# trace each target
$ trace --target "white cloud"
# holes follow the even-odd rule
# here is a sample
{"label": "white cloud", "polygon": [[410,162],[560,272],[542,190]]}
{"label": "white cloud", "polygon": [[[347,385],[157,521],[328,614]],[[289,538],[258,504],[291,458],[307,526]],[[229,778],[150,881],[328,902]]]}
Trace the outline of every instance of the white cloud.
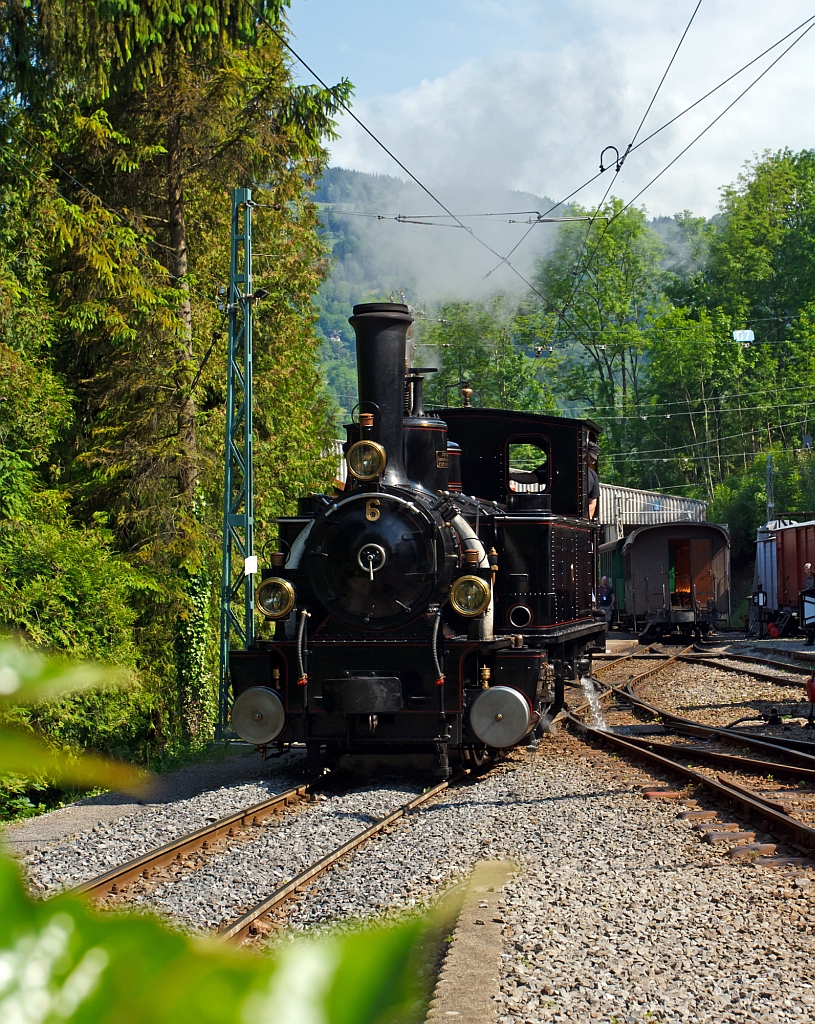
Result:
{"label": "white cloud", "polygon": [[[535,3],[531,0],[468,0],[464,5],[475,19],[503,19],[502,28],[511,23],[519,45],[460,63],[451,71],[395,93],[359,98],[354,111],[443,200],[454,204],[463,186],[494,190],[519,189],[560,198],[596,171],[601,148],[612,143],[623,150],[639,121],[695,3],[589,0],[568,5]],[[652,214],[670,214],[685,208],[710,215],[717,209],[719,187],[734,180],[745,160],[766,149],[812,147],[811,110],[815,102],[815,77],[810,73],[815,47],[815,29],[641,199]],[[802,0],[772,7],[758,0],[705,0],[640,137],[670,118],[812,12]],[[613,191],[628,200],[765,67],[781,48],[630,157]],[[332,146],[332,163],[367,171],[402,174],[347,116],[341,120],[341,139]],[[581,195],[588,204],[598,201],[608,181],[608,175]]]}

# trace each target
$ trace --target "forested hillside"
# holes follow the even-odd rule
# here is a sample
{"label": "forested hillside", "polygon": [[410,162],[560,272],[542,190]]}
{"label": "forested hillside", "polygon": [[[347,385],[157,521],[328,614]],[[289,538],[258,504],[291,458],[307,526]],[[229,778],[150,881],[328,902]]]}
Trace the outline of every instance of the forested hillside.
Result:
{"label": "forested hillside", "polygon": [[[330,393],[341,411],[340,418],[345,422],[356,400],[356,367],[353,332],[347,321],[354,303],[383,297],[410,303],[418,319],[433,317],[436,306],[451,297],[472,296],[488,300],[497,290],[520,296],[524,282],[501,266],[487,278],[477,259],[485,253],[494,265],[497,261],[465,231],[450,221],[416,185],[391,176],[373,175],[331,166],[325,170],[313,196],[320,212],[321,236],[331,254],[331,272],[315,297],[320,311],[319,329],[323,338],[323,368]],[[473,189],[446,198],[486,243],[499,252],[507,252],[522,236],[529,218],[552,207],[552,200],[522,192],[486,192]],[[556,225],[541,225],[517,258],[523,274],[532,274],[537,256],[550,251],[556,236]]]}
{"label": "forested hillside", "polygon": [[[137,681],[131,690],[80,696],[16,712],[22,721],[60,743],[87,745],[144,761],[192,748],[211,739],[215,706],[224,416],[225,330],[217,290],[228,281],[231,188],[260,182],[255,232],[257,285],[270,292],[255,316],[257,532],[263,546],[270,517],[288,508],[301,490],[323,485],[332,470],[324,455],[333,430],[320,374],[312,297],[328,267],[310,192],[323,169],[338,99],[349,95],[347,82],[330,91],[294,84],[280,41],[242,2],[223,0],[207,8],[148,0],[137,5],[100,4],[94,0],[44,0],[36,5],[0,4],[0,113],[5,131],[0,156],[0,306],[0,622],[30,643],[130,667]],[[19,811],[38,798],[26,783],[6,780],[5,801]],[[282,33],[287,0],[257,3]]]}

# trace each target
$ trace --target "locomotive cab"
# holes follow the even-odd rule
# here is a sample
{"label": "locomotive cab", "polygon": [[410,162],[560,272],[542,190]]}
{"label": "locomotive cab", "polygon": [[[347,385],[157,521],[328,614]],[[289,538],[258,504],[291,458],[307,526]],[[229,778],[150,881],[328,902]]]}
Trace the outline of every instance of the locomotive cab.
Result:
{"label": "locomotive cab", "polygon": [[599,527],[587,518],[587,443],[598,428],[590,422],[490,409],[457,408],[426,412],[421,383],[430,368],[405,369],[406,335],[412,319],[405,304],[372,303],[354,306],[360,399],[358,420],[346,429],[347,484],[341,494],[302,498],[297,515],[278,519],[279,548],[258,589],[257,606],[267,622],[250,650],[230,652],[234,730],[239,736],[266,749],[304,742],[314,763],[348,754],[423,755],[439,777],[449,776],[451,759],[477,764],[539,732],[563,704],[564,683],[603,641],[604,629],[591,610]]}

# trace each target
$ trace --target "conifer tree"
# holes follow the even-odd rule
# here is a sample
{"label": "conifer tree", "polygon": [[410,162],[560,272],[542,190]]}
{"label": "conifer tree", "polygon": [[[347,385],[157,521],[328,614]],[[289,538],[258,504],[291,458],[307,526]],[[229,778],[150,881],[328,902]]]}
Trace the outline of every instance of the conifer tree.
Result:
{"label": "conifer tree", "polygon": [[[120,551],[155,575],[161,586],[141,594],[141,656],[155,674],[182,692],[183,731],[194,735],[202,719],[200,681],[179,678],[193,663],[202,672],[201,624],[190,621],[208,605],[201,591],[207,557],[217,543],[223,437],[223,371],[225,346],[215,299],[228,271],[229,193],[236,185],[262,188],[256,245],[267,261],[258,268],[270,295],[257,326],[258,363],[275,372],[275,384],[257,387],[258,480],[267,482],[259,507],[260,519],[269,519],[304,486],[314,486],[324,469],[330,412],[322,396],[310,299],[327,267],[307,191],[325,164],[323,141],[333,130],[332,115],[351,90],[347,81],[330,90],[294,84],[282,44],[288,0],[215,0],[205,5],[173,0],[43,0],[0,4],[0,79],[6,95],[13,97],[19,150],[54,191],[47,286],[55,317],[54,365],[77,395],[78,417],[60,452],[77,514],[110,513]],[[184,651],[185,637],[195,637],[195,651]]]}

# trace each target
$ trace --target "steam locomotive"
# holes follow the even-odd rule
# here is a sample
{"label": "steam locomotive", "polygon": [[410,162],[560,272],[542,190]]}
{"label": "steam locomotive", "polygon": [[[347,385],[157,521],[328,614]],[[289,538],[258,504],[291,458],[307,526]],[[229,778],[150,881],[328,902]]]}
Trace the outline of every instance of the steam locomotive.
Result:
{"label": "steam locomotive", "polygon": [[305,743],[312,767],[351,754],[420,756],[437,777],[448,777],[453,762],[481,766],[499,751],[535,737],[564,703],[564,682],[590,670],[590,653],[604,649],[605,628],[592,609],[600,526],[588,517],[588,448],[600,429],[590,421],[469,407],[470,388],[463,388],[464,407],[428,412],[423,407],[423,381],[430,368],[406,368],[406,337],[413,318],[403,303],[356,304],[350,321],[357,337],[359,416],[346,430],[347,481],[342,492],[301,497],[297,515],[279,518],[279,549],[262,575],[255,602],[268,624],[251,649],[231,651],[232,725],[238,736],[270,753],[294,742]]}

